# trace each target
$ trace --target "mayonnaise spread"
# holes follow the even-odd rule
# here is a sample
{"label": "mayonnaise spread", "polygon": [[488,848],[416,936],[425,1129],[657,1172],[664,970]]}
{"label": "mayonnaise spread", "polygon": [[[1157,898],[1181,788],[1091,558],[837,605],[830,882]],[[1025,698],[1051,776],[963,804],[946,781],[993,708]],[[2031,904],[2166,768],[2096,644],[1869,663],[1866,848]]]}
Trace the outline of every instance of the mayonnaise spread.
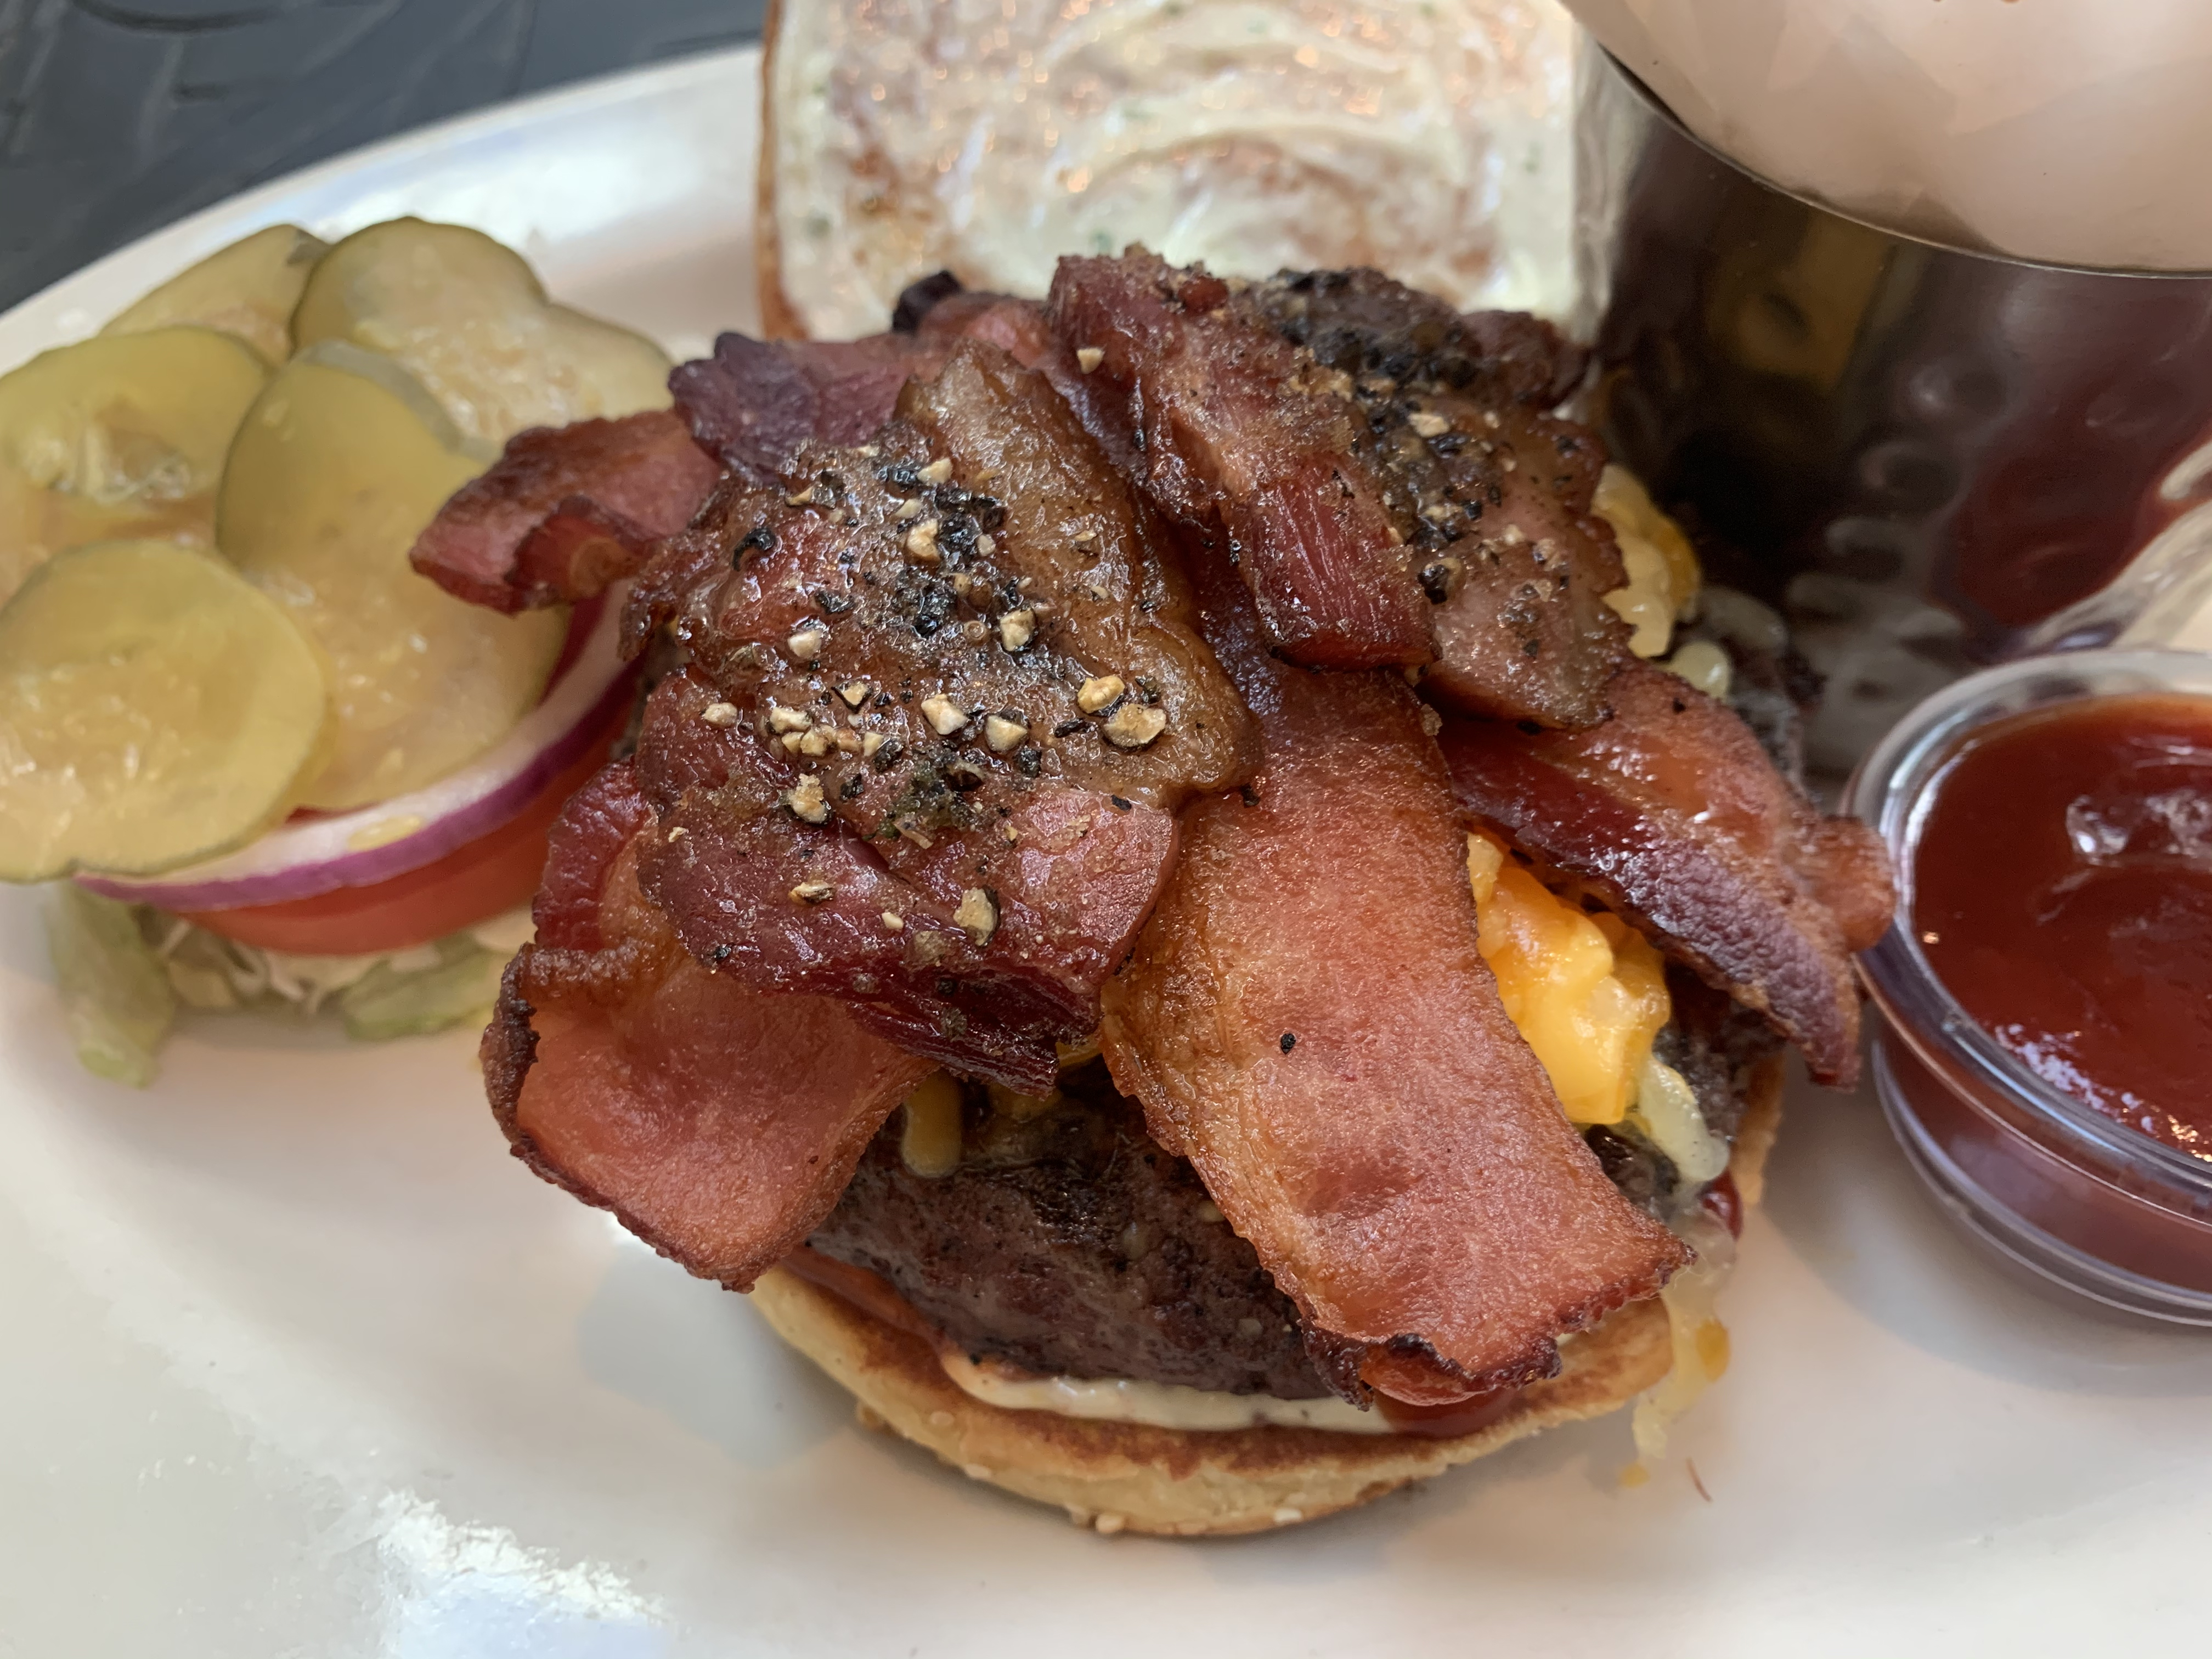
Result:
{"label": "mayonnaise spread", "polygon": [[941,1350],[940,1361],[948,1377],[971,1397],[1003,1409],[1048,1411],[1075,1418],[1137,1423],[1182,1431],[1230,1431],[1268,1425],[1363,1434],[1390,1434],[1394,1426],[1380,1411],[1364,1411],[1334,1396],[1291,1401],[1259,1395],[1239,1395],[1140,1381],[1034,1376],[974,1361],[954,1350]]}
{"label": "mayonnaise spread", "polygon": [[1138,241],[1178,264],[1200,260],[1225,276],[1370,264],[1469,309],[1499,307],[1562,315],[1571,300],[1572,23],[1554,0],[1436,0],[1401,6],[1315,0],[814,0],[785,7],[769,70],[775,224],[784,294],[814,337],[843,338],[881,331],[902,286],[943,267],[972,286],[1042,296],[1060,253],[1113,252]]}

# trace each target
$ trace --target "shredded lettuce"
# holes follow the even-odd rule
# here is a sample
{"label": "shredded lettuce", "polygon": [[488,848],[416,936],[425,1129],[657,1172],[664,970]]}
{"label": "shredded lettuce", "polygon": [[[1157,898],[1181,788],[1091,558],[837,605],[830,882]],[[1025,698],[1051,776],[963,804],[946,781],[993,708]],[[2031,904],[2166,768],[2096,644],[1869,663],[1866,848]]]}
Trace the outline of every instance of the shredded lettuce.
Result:
{"label": "shredded lettuce", "polygon": [[82,1064],[96,1075],[135,1087],[145,1087],[155,1076],[157,1052],[173,1022],[177,1001],[161,963],[142,933],[135,908],[86,891],[70,883],[53,888],[44,912],[49,950],[76,1051]]}
{"label": "shredded lettuce", "polygon": [[349,1036],[359,1040],[379,1040],[434,1032],[486,1014],[495,1000],[508,955],[489,951],[465,934],[442,942],[436,948],[441,960],[427,968],[403,971],[388,957],[347,989],[337,1000]]}
{"label": "shredded lettuce", "polygon": [[155,1076],[158,1050],[179,1006],[198,1012],[247,1012],[313,1019],[328,1008],[341,1016],[349,1036],[365,1042],[430,1033],[483,1018],[493,1005],[506,962],[532,932],[526,910],[502,915],[428,945],[357,956],[306,956],[265,950],[230,940],[152,908],[121,903],[64,883],[55,887],[47,913],[50,951],[82,1063],[98,1074],[143,1087]]}

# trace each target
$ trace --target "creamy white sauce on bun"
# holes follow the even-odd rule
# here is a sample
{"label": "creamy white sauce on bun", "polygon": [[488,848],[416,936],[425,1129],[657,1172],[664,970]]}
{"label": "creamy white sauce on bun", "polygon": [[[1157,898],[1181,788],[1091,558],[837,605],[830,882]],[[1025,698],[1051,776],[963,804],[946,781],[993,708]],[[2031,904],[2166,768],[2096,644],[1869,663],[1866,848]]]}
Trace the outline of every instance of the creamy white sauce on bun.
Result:
{"label": "creamy white sauce on bun", "polygon": [[950,268],[968,285],[1041,295],[1060,253],[1116,252],[1130,242],[1232,276],[1370,264],[1469,309],[1496,306],[1562,314],[1571,296],[1572,22],[1553,0],[1437,0],[1404,5],[1261,0],[785,0],[769,50],[770,179],[781,290],[810,336],[844,338],[880,331],[901,289],[916,276]]}

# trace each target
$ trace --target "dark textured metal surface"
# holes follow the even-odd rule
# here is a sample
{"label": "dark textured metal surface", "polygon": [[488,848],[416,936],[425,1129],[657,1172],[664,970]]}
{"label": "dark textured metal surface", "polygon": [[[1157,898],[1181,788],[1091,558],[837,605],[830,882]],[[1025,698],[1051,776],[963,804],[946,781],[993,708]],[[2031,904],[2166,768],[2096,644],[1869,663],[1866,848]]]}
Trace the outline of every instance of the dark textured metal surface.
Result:
{"label": "dark textured metal surface", "polygon": [[763,0],[0,0],[0,309],[108,251],[182,216],[285,172],[410,127],[574,79],[752,39],[758,31]]}
{"label": "dark textured metal surface", "polygon": [[1841,774],[1912,704],[1974,665],[2027,652],[2107,642],[2192,567],[2194,541],[2171,547],[2172,562],[2130,569],[2143,549],[2212,496],[2212,472],[2191,459],[2212,453],[2212,276],[2070,270],[1936,244],[1844,217],[1763,181],[1697,140],[1626,70],[1593,56],[1579,112],[1578,228],[1586,304],[1600,300],[1595,420],[1613,451],[1703,534],[1708,571],[1779,606],[1829,690],[1807,734],[1814,769]]}

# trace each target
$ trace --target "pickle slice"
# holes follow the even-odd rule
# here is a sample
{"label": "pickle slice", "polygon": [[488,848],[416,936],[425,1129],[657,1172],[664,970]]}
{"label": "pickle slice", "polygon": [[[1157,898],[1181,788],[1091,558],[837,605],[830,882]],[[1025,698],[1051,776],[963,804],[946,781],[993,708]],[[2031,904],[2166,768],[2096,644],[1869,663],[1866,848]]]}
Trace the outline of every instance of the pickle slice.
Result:
{"label": "pickle slice", "polygon": [[294,337],[301,348],[325,339],[343,339],[397,359],[424,385],[468,438],[496,446],[520,430],[668,406],[670,360],[645,337],[550,301],[527,262],[489,237],[468,228],[404,218],[370,227],[340,242],[316,268],[293,319]]}
{"label": "pickle slice", "polygon": [[328,252],[328,245],[296,226],[277,225],[257,232],[218,251],[151,291],[111,320],[101,331],[106,336],[133,334],[173,325],[195,325],[223,331],[246,343],[273,368],[292,354],[290,319],[315,264]]}
{"label": "pickle slice", "polygon": [[336,722],[329,763],[301,794],[301,805],[341,811],[410,792],[448,774],[498,742],[539,698],[566,635],[567,612],[556,609],[508,617],[454,599],[412,570],[407,557],[415,538],[447,497],[479,470],[435,406],[392,362],[338,341],[307,348],[278,372],[240,429],[218,503],[218,544],[248,577],[277,602],[324,656]]}
{"label": "pickle slice", "polygon": [[100,337],[46,352],[0,379],[0,603],[5,603],[33,570],[64,548],[102,540],[161,537],[205,545],[212,540],[213,498],[231,439],[270,372],[255,352],[234,337],[212,330],[179,326],[124,337]]}
{"label": "pickle slice", "polygon": [[0,880],[40,882],[83,869],[130,876],[156,873],[224,852],[247,841],[289,809],[300,776],[319,761],[328,696],[315,653],[276,605],[214,555],[161,540],[95,544],[61,553],[41,568],[0,613],[0,764],[7,809],[0,813]]}

